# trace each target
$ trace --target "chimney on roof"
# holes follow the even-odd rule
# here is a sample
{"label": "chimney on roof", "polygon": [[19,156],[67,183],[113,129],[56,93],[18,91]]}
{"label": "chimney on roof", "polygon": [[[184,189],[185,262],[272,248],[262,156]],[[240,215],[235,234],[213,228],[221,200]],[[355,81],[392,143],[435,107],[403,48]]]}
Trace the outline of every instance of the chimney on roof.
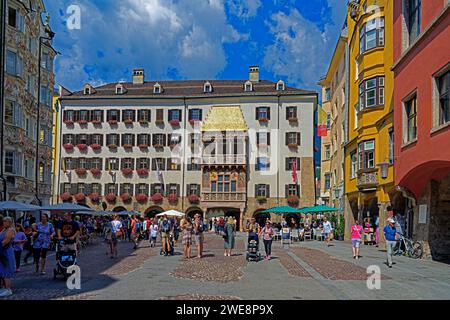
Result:
{"label": "chimney on roof", "polygon": [[144,69],[134,69],[133,72],[133,84],[135,85],[140,84],[140,85],[144,84]]}
{"label": "chimney on roof", "polygon": [[250,66],[249,69],[249,81],[254,82],[258,82],[260,81],[259,70],[259,66]]}

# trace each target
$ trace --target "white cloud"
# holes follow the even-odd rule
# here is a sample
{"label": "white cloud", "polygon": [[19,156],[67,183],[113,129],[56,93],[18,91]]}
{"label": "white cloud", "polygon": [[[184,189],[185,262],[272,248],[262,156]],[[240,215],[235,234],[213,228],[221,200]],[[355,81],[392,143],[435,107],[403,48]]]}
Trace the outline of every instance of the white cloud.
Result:
{"label": "white cloud", "polygon": [[245,19],[250,18],[256,16],[258,10],[262,5],[262,4],[261,0],[227,0],[230,10],[230,12],[240,18]]}
{"label": "white cloud", "polygon": [[278,77],[286,77],[290,84],[307,89],[317,89],[317,82],[326,72],[329,62],[345,20],[346,9],[346,5],[338,2],[339,0],[328,0],[328,4],[332,10],[331,15],[331,21],[327,21],[324,17],[325,23],[322,29],[316,24],[308,20],[296,9],[291,9],[288,14],[281,12],[274,14],[268,23],[270,31],[274,38],[273,43],[266,48],[264,62],[264,66],[271,71]]}
{"label": "white cloud", "polygon": [[[57,21],[55,30],[57,34],[56,43],[57,49],[63,51],[63,55],[58,58],[57,64],[58,68],[57,81],[72,89],[79,89],[85,82],[112,82],[125,77],[131,79],[131,69],[135,67],[145,67],[147,79],[161,79],[169,77],[169,72],[176,72],[179,76],[187,78],[213,78],[225,68],[227,60],[223,44],[244,40],[246,36],[240,34],[228,23],[223,0],[209,0],[195,1],[195,5],[190,1],[166,0],[109,0],[112,4],[99,7],[91,0],[80,0],[82,29],[69,31]],[[47,5],[55,19],[57,10],[68,7],[70,0],[58,0]]]}

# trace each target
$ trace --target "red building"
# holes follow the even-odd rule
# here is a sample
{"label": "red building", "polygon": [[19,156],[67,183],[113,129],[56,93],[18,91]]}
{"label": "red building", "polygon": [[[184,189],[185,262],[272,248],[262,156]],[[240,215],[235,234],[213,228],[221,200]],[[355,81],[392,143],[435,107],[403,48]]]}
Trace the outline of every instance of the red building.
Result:
{"label": "red building", "polygon": [[416,240],[424,240],[426,256],[438,260],[446,260],[450,258],[450,106],[449,102],[450,90],[450,0],[394,0],[394,65],[392,69],[395,75],[394,92],[395,144],[395,182],[405,199],[409,234]]}

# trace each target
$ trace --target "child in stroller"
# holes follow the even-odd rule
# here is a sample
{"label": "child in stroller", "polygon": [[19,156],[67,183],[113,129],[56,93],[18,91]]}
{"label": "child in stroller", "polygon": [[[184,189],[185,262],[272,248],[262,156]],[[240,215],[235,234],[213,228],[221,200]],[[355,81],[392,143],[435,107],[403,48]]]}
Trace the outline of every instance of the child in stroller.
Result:
{"label": "child in stroller", "polygon": [[68,271],[68,268],[74,265],[77,265],[77,251],[72,249],[72,250],[66,248],[65,239],[56,242],[56,265],[53,271],[53,278],[56,279],[58,275],[62,275],[66,279],[71,275]]}
{"label": "child in stroller", "polygon": [[246,257],[247,261],[254,261],[259,262],[261,259],[261,254],[259,251],[259,244],[256,240],[252,239],[248,242]]}

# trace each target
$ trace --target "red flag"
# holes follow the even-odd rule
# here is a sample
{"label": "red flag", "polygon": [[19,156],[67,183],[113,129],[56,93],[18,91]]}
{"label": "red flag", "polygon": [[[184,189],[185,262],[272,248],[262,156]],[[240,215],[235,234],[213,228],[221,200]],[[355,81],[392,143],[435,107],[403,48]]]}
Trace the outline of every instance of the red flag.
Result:
{"label": "red flag", "polygon": [[318,128],[318,134],[317,132],[318,137],[326,137],[327,135],[327,126],[325,125],[320,125],[316,128]]}
{"label": "red flag", "polygon": [[295,184],[297,184],[297,163],[296,165],[297,159],[294,158],[293,160],[292,167],[292,175],[294,183]]}

